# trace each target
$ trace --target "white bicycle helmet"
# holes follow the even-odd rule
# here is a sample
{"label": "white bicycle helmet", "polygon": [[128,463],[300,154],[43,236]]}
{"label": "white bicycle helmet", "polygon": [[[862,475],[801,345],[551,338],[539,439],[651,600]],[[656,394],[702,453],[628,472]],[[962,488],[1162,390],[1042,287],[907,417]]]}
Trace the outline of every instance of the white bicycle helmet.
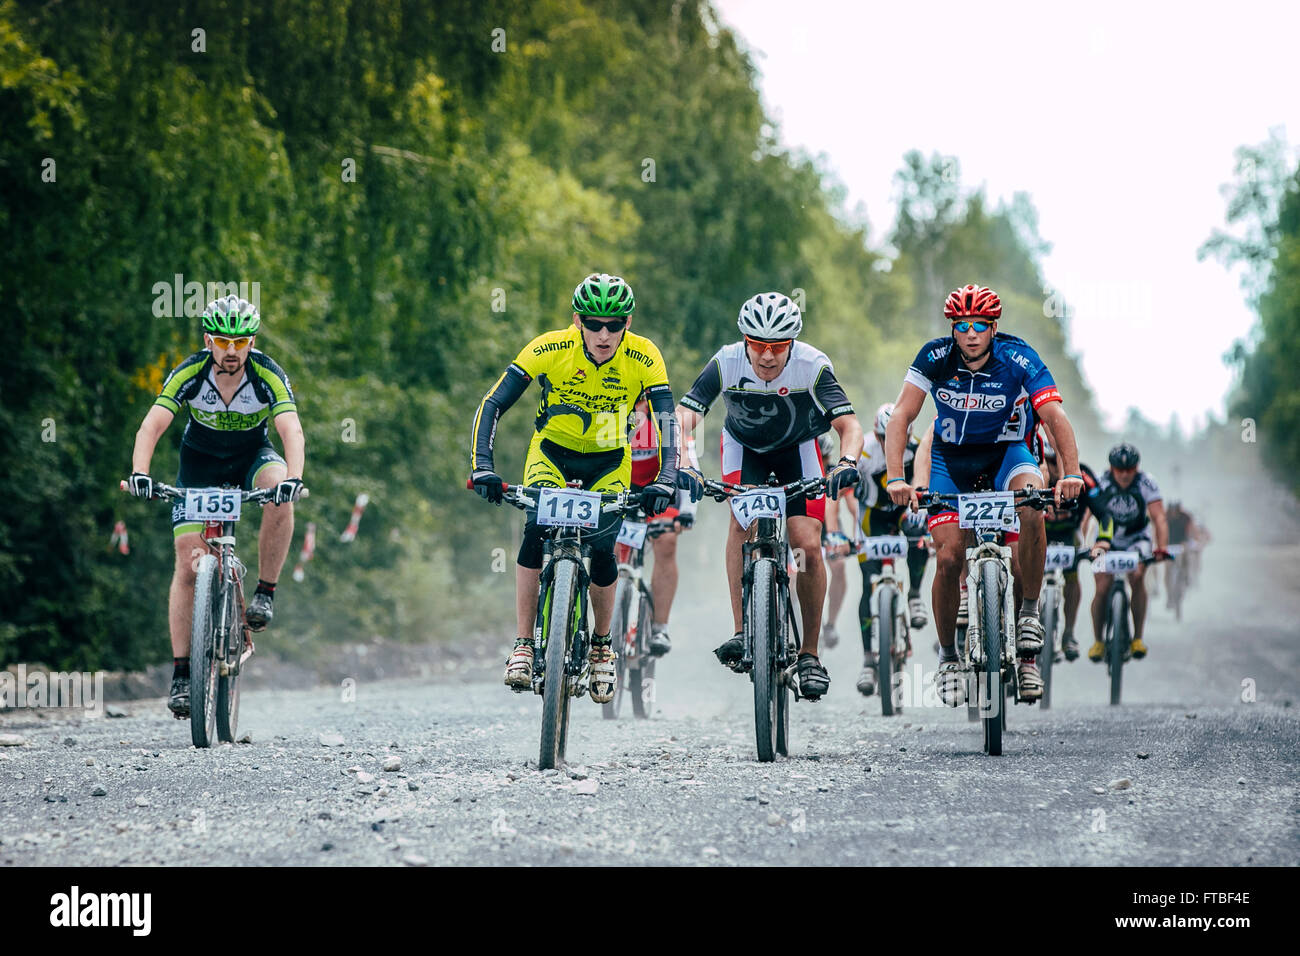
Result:
{"label": "white bicycle helmet", "polygon": [[802,319],[799,307],[788,297],[776,291],[756,295],[744,303],[739,312],[738,325],[742,334],[756,338],[777,340],[796,338],[802,329]]}
{"label": "white bicycle helmet", "polygon": [[879,406],[876,413],[874,424],[874,431],[878,438],[884,439],[888,423],[895,409],[895,404],[892,402],[887,402]]}

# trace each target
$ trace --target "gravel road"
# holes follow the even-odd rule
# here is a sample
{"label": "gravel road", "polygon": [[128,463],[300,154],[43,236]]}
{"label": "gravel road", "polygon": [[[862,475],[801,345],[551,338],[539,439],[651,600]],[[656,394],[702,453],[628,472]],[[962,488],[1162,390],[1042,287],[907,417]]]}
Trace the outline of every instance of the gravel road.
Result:
{"label": "gravel road", "polygon": [[[0,865],[247,864],[716,864],[1293,865],[1299,863],[1300,663],[1297,527],[1290,516],[1267,541],[1221,539],[1206,553],[1203,587],[1189,596],[1182,627],[1157,601],[1149,631],[1151,656],[1126,668],[1123,706],[1109,707],[1104,669],[1084,660],[1058,667],[1053,710],[1014,706],[1002,758],[982,755],[980,731],[959,712],[921,704],[889,719],[853,689],[860,653],[849,640],[825,655],[833,686],[822,703],[795,705],[791,757],[766,765],[755,761],[750,684],[715,663],[708,651],[725,635],[720,567],[684,577],[671,654],[662,664],[655,719],[607,722],[587,699],[575,702],[567,771],[535,771],[540,699],[507,692],[493,664],[453,678],[360,683],[351,702],[338,688],[246,693],[239,728],[252,742],[199,751],[189,745],[188,725],[169,718],[160,700],[134,701],[123,718],[88,718],[57,709],[0,714],[0,732],[15,745],[0,746]],[[915,667],[933,668],[932,628],[917,635]],[[686,562],[712,545],[707,521],[683,547]],[[839,629],[849,631],[858,589],[853,578]]]}

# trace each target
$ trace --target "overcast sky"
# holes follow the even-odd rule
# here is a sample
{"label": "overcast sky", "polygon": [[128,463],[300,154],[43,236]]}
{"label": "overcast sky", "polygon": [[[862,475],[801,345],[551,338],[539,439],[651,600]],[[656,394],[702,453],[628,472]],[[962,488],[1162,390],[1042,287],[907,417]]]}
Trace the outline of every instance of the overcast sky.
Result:
{"label": "overcast sky", "polygon": [[759,89],[784,143],[823,157],[849,192],[848,207],[864,204],[875,245],[882,244],[893,221],[892,178],[909,148],[957,156],[964,188],[984,185],[991,200],[1029,192],[1040,214],[1040,234],[1054,246],[1044,263],[1046,280],[1070,300],[1072,341],[1107,422],[1118,427],[1131,404],[1162,424],[1176,411],[1186,429],[1211,411],[1221,415],[1232,376],[1221,355],[1255,323],[1233,274],[1211,259],[1198,263],[1195,250],[1223,220],[1226,204],[1218,188],[1232,178],[1234,148],[1265,141],[1270,127],[1283,126],[1293,144],[1300,135],[1300,3],[1058,3],[864,2],[817,0],[715,0],[724,21],[743,38],[762,74]]}

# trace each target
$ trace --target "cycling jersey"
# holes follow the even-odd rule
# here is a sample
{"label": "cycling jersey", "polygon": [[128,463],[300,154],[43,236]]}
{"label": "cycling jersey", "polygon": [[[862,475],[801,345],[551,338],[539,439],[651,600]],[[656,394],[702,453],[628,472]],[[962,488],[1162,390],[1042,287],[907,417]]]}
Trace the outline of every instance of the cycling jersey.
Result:
{"label": "cycling jersey", "polygon": [[258,349],[251,350],[242,370],[240,384],[230,402],[224,402],[217,386],[217,367],[210,351],[205,349],[188,357],[168,375],[154,403],[177,415],[185,404],[189,406],[190,417],[182,436],[182,445],[221,458],[247,456],[268,444],[267,419],[296,410],[295,399],[286,374],[276,363]]}
{"label": "cycling jersey", "polygon": [[785,366],[775,380],[767,382],[760,380],[745,353],[744,341],[724,346],[710,359],[680,404],[703,416],[721,394],[727,410],[724,431],[746,448],[762,453],[797,447],[810,440],[814,440],[829,428],[832,419],[854,413],[850,402],[834,375],[832,364],[823,352],[802,342],[794,342]]}
{"label": "cycling jersey", "polygon": [[657,347],[647,338],[626,331],[610,359],[598,366],[586,351],[580,329],[573,326],[539,335],[523,349],[483,399],[473,423],[471,469],[494,470],[493,449],[498,419],[521,395],[534,378],[542,390],[535,424],[536,433],[557,445],[579,453],[598,453],[627,448],[630,418],[636,401],[643,391],[653,411],[668,427],[660,457],[663,474],[674,482],[677,463],[677,435],[671,391],[663,359]]}
{"label": "cycling jersey", "polygon": [[1149,524],[1148,510],[1150,504],[1161,500],[1161,494],[1155,482],[1145,472],[1139,471],[1127,489],[1120,487],[1109,470],[1099,479],[1098,487],[1089,494],[1087,501],[1088,507],[1098,518],[1100,526],[1098,538],[1126,539],[1142,534]]}
{"label": "cycling jersey", "polygon": [[1180,509],[1169,509],[1166,513],[1166,518],[1168,530],[1168,541],[1170,545],[1186,543],[1190,536],[1190,529],[1193,521],[1190,513]]}
{"label": "cycling jersey", "polygon": [[1045,403],[1063,400],[1046,365],[1028,344],[1018,337],[999,332],[994,335],[987,361],[977,372],[968,369],[952,336],[933,339],[921,347],[904,380],[931,395],[938,413],[935,424],[935,445],[986,445],[998,442],[1023,442],[1035,426],[1033,413]]}
{"label": "cycling jersey", "polygon": [[[899,516],[907,507],[895,505],[886,492],[888,477],[883,444],[873,432],[866,436],[862,453],[858,461],[860,484],[858,496],[864,508],[877,511],[886,516]],[[915,455],[919,443],[909,433],[904,455],[904,476],[909,483],[912,479]]]}
{"label": "cycling jersey", "polygon": [[[660,450],[659,431],[652,416],[645,415],[630,437],[631,455],[631,485],[633,490],[642,490],[658,477],[660,470]],[[689,492],[680,489],[676,497],[678,502],[673,515],[664,515],[669,517],[684,514],[694,518],[699,503],[690,501]],[[700,468],[693,436],[686,439],[685,456],[690,465],[696,469]]]}

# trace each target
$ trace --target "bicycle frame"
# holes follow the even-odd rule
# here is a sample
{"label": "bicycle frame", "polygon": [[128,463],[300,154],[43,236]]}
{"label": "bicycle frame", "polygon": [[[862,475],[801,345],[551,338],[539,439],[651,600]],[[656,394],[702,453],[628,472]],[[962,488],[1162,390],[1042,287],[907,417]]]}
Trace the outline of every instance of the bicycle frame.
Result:
{"label": "bicycle frame", "polygon": [[580,696],[586,691],[580,680],[589,648],[588,611],[590,576],[590,548],[577,529],[564,528],[547,537],[543,546],[543,566],[540,578],[534,632],[535,659],[532,683],[534,694],[543,695],[546,670],[545,655],[550,609],[550,586],[560,561],[571,561],[576,565],[578,594],[578,601],[575,611],[578,626],[565,664],[566,690],[569,696]]}
{"label": "bicycle frame", "polygon": [[998,533],[990,528],[976,531],[976,544],[966,550],[968,571],[967,578],[970,613],[968,619],[964,664],[974,672],[984,661],[984,649],[980,634],[981,623],[976,609],[982,607],[981,592],[982,566],[991,560],[999,565],[999,584],[1003,592],[1002,610],[1003,632],[1001,665],[1006,679],[1006,671],[1009,666],[1013,675],[1017,672],[1014,664],[1016,659],[1014,627],[1009,624],[1015,621],[1014,588],[1010,586],[1012,576],[1010,547],[998,542]]}
{"label": "bicycle frame", "polygon": [[[237,659],[228,644],[233,630],[229,616],[232,610],[237,614],[245,605],[243,586],[246,569],[235,551],[234,521],[210,521],[205,524],[202,534],[205,542],[216,558],[218,579],[222,583],[217,593],[220,606],[216,609],[215,622],[220,642],[213,652],[220,658],[219,675],[225,677],[239,674],[243,665],[254,653],[250,628],[240,619],[238,629],[244,640]],[[235,602],[228,599],[231,594]]]}
{"label": "bicycle frame", "polygon": [[[787,561],[788,546],[785,533],[785,522],[772,518],[757,518],[754,524],[755,529],[743,544],[742,608],[749,608],[755,561],[760,558],[771,558],[774,563],[774,579],[777,586],[777,613],[783,618],[789,629],[782,629],[782,636],[788,638],[777,652],[777,660],[781,673],[781,680],[792,686],[797,694],[797,681],[791,681],[789,672],[796,664],[790,657],[788,646],[789,630],[793,630],[796,647],[799,641],[798,625],[795,619],[790,594],[790,583]],[[745,648],[741,666],[746,672],[752,669],[756,649],[752,645],[751,629],[743,629]]]}

